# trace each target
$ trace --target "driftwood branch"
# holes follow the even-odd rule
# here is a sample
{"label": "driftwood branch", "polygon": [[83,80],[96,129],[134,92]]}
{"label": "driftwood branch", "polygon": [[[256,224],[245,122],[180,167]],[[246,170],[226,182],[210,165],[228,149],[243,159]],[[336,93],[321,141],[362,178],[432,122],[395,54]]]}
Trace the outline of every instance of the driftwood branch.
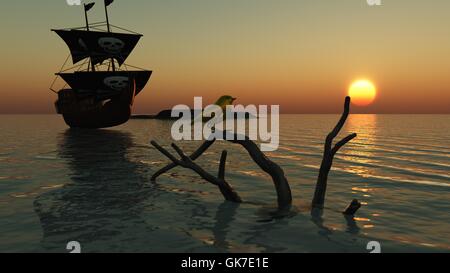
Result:
{"label": "driftwood branch", "polygon": [[177,166],[181,165],[181,162],[176,158],[169,152],[161,146],[156,142],[155,141],[151,141],[151,144],[159,151],[172,161],[175,166]]}
{"label": "driftwood branch", "polygon": [[335,155],[341,148],[352,140],[357,137],[357,134],[355,133],[348,136],[337,143],[336,143],[334,148],[332,150],[332,154]]}
{"label": "driftwood branch", "polygon": [[238,140],[237,136],[235,136],[235,140],[229,141],[240,145],[246,149],[248,153],[256,164],[265,172],[270,175],[274,184],[277,194],[277,200],[279,209],[285,209],[290,207],[292,203],[292,195],[290,187],[288,181],[282,168],[277,164],[269,159],[259,148],[256,143],[252,141],[247,137],[243,140]]}
{"label": "driftwood branch", "polygon": [[[178,166],[193,170],[205,180],[219,187],[219,188],[226,200],[232,201],[237,203],[242,202],[241,198],[225,180],[225,171],[227,154],[226,150],[222,153],[217,177],[210,174],[194,162],[198,158],[213,145],[216,139],[206,141],[193,153],[188,158],[178,146],[172,143],[172,147],[182,159],[178,159],[152,140],[152,145],[173,162],[158,171],[152,176],[151,180],[154,181],[160,176]],[[325,142],[324,152],[312,204],[312,209],[323,209],[326,195],[328,177],[333,163],[334,157],[341,148],[358,136],[356,134],[352,134],[339,141],[333,146],[334,139],[337,137],[344,126],[350,113],[350,97],[346,97],[343,114],[334,128],[328,135]],[[272,161],[261,151],[257,145],[247,137],[242,141],[235,133],[233,140],[227,140],[232,143],[241,145],[248,153],[256,164],[265,172],[270,175],[274,184],[277,194],[278,208],[283,209],[290,208],[292,201],[292,193],[287,179],[283,170],[279,165]],[[355,199],[344,213],[345,214],[353,215],[362,205]],[[224,135],[230,136],[229,132],[221,132]]]}
{"label": "driftwood branch", "polygon": [[345,124],[350,112],[350,106],[351,98],[346,96],[344,108],[344,111],[339,121],[333,130],[329,134],[326,139],[325,144],[323,158],[320,169],[315,191],[314,197],[312,203],[312,207],[322,209],[324,206],[327,187],[328,176],[332,166],[335,154],[345,145],[352,140],[357,137],[357,134],[352,134],[346,137],[340,141],[333,147],[333,142],[340,132]]}
{"label": "driftwood branch", "polygon": [[219,167],[218,178],[224,180],[225,178],[225,171],[227,155],[227,151],[223,151],[221,156],[220,163]]}
{"label": "driftwood branch", "polygon": [[[215,141],[215,139],[214,139],[210,141],[205,141],[190,157],[190,159],[194,161],[200,157],[204,152],[210,148]],[[151,177],[151,181],[155,182],[157,178],[163,174],[171,170],[177,166],[178,165],[174,163],[170,163],[172,164],[169,164],[163,168],[159,170]]]}
{"label": "driftwood branch", "polygon": [[172,143],[172,147],[182,159],[178,159],[165,149],[156,142],[152,140],[151,144],[159,151],[172,161],[173,167],[180,166],[184,168],[190,169],[197,173],[200,177],[214,185],[218,186],[222,194],[226,200],[232,202],[241,203],[242,200],[238,194],[234,190],[230,184],[226,182],[224,178],[225,170],[226,154],[227,156],[226,150],[222,154],[219,170],[219,177],[216,177],[210,174],[197,164],[192,161],[191,157],[186,156],[182,150],[176,145]]}
{"label": "driftwood branch", "polygon": [[[272,161],[261,151],[257,145],[247,137],[243,140],[237,140],[240,138],[235,133],[233,137],[234,140],[229,140],[231,143],[238,144],[245,148],[248,153],[257,165],[265,172],[271,176],[277,193],[277,200],[279,209],[284,209],[290,207],[292,203],[292,196],[290,186],[282,168],[277,164]],[[203,143],[190,157],[186,157],[183,161],[190,159],[189,167],[195,171],[204,179],[214,184],[211,180],[211,177],[207,176],[202,172],[198,170],[198,165],[191,162],[199,157],[213,144],[215,140],[208,140]],[[164,153],[169,159],[171,159],[173,163],[166,166],[153,175],[152,180],[155,181],[157,177],[179,165],[182,166],[180,162],[174,161]],[[219,180],[226,181],[221,177],[225,175],[225,165],[226,153],[222,155],[221,163],[219,169]],[[161,153],[162,151],[155,146],[153,141],[152,143]],[[224,136],[228,132],[221,132]],[[221,191],[227,188],[221,189]]]}
{"label": "driftwood branch", "polygon": [[356,199],[354,199],[346,209],[343,213],[345,215],[351,216],[355,215],[357,211],[361,208],[362,204]]}

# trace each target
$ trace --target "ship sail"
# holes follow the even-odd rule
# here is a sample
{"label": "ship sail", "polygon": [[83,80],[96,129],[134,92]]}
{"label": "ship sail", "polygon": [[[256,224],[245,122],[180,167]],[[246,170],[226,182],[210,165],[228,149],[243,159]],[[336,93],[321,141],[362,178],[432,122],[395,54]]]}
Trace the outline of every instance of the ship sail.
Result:
{"label": "ship sail", "polygon": [[69,48],[72,56],[73,63],[75,64],[87,58],[91,58],[93,64],[96,65],[101,63],[108,59],[115,59],[121,65],[122,65],[134,49],[142,36],[143,35],[137,34],[118,33],[91,31],[71,29],[72,30],[52,30],[55,32],[63,39]]}
{"label": "ship sail", "polygon": [[94,96],[100,99],[113,97],[121,93],[124,87],[125,87],[134,79],[136,86],[136,96],[141,92],[148,82],[152,73],[151,71],[117,71],[115,72],[101,71],[95,72],[86,72],[64,73],[58,73],[79,96]]}

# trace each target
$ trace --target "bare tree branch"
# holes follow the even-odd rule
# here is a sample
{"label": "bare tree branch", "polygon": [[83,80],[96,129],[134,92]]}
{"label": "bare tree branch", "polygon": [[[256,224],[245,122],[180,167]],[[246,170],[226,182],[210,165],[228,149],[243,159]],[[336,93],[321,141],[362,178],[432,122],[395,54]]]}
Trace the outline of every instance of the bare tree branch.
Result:
{"label": "bare tree branch", "polygon": [[340,141],[333,147],[333,142],[345,124],[350,112],[350,106],[351,98],[346,96],[343,114],[335,127],[329,134],[326,139],[325,144],[323,158],[320,169],[315,191],[312,203],[312,207],[321,209],[324,207],[325,201],[326,192],[327,188],[328,176],[332,166],[335,154],[346,144],[357,136],[356,134],[352,134],[348,136]]}
{"label": "bare tree branch", "polygon": [[[194,161],[200,157],[206,150],[208,150],[215,141],[215,139],[214,139],[210,141],[205,141],[190,157],[190,159]],[[173,163],[171,163],[159,170],[151,177],[151,181],[155,182],[157,178],[163,174],[169,171],[177,166],[177,164]]]}
{"label": "bare tree branch", "polygon": [[346,97],[344,106],[344,110],[340,120],[339,121],[336,126],[333,130],[328,136],[332,140],[337,136],[345,124],[350,112],[350,105],[351,99],[350,97]]}
{"label": "bare tree branch", "polygon": [[357,134],[355,133],[348,136],[337,143],[335,145],[333,149],[332,150],[332,154],[334,155],[345,145],[352,140],[357,137]]}
{"label": "bare tree branch", "polygon": [[227,156],[227,151],[224,150],[222,153],[220,161],[218,176],[219,179],[225,180],[225,172]]}
{"label": "bare tree branch", "polygon": [[184,154],[184,153],[176,144],[172,143],[171,146],[177,153],[181,158],[183,162],[184,161],[188,163],[190,163],[193,161],[188,157]]}
{"label": "bare tree branch", "polygon": [[[225,167],[227,154],[225,150],[222,154],[217,178],[208,173],[198,165],[193,162],[205,152],[215,142],[215,138],[204,142],[190,157],[186,156],[181,149],[174,144],[172,146],[181,158],[181,160],[177,159],[152,140],[152,144],[156,148],[173,162],[155,173],[152,177],[153,182],[161,175],[179,165],[183,167],[191,169],[201,176],[202,178],[219,187],[222,193],[226,199],[236,202],[241,202],[240,198],[232,188],[225,180]],[[313,200],[312,207],[322,209],[324,206],[327,186],[328,176],[332,166],[335,154],[350,141],[357,137],[357,134],[352,134],[338,142],[333,146],[333,142],[344,126],[350,113],[350,105],[351,101],[350,97],[346,97],[342,116],[334,128],[327,136],[325,143],[323,158],[320,169]],[[287,179],[282,168],[271,160],[261,151],[257,145],[247,137],[242,141],[235,133],[234,140],[228,140],[231,142],[240,145],[245,148],[248,153],[257,165],[272,178],[277,194],[278,207],[281,209],[289,208],[292,203],[292,193]],[[233,135],[228,132],[222,132],[223,135]]]}
{"label": "bare tree branch", "polygon": [[[278,206],[281,209],[289,208],[292,203],[292,193],[287,179],[282,168],[278,165],[266,157],[266,155],[261,151],[257,145],[247,137],[243,140],[238,140],[239,138],[237,134],[233,134],[233,140],[227,140],[233,143],[238,144],[244,147],[254,161],[260,168],[271,176],[276,189]],[[200,157],[199,156],[210,147],[215,140],[211,140],[203,143],[193,155]],[[165,167],[152,177],[156,177],[173,168],[180,164],[173,163]],[[202,176],[203,178],[216,185],[214,182],[209,181],[210,177],[205,178],[205,174],[198,169],[198,165],[194,164],[188,166]],[[217,132],[219,135],[220,133],[224,136],[230,136],[231,133],[227,132]],[[219,171],[219,177],[222,175],[220,166]],[[221,160],[221,164],[225,167],[225,162]],[[220,181],[225,181],[224,179],[220,179]],[[223,177],[225,174],[223,170]]]}
{"label": "bare tree branch", "polygon": [[281,209],[285,209],[290,207],[292,203],[292,195],[290,187],[287,179],[283,170],[280,166],[269,159],[259,148],[257,144],[247,138],[244,140],[238,140],[237,136],[235,136],[235,140],[229,142],[239,144],[245,148],[251,157],[258,166],[265,172],[271,176],[273,182],[276,189],[278,206]]}
{"label": "bare tree branch", "polygon": [[181,165],[180,164],[181,162],[177,159],[165,149],[156,142],[155,141],[151,141],[151,144],[159,151],[172,161],[175,166]]}
{"label": "bare tree branch", "polygon": [[230,185],[223,179],[215,177],[206,171],[201,167],[192,161],[192,159],[184,154],[184,153],[176,144],[172,144],[173,149],[176,151],[181,158],[181,160],[176,159],[175,157],[162,147],[152,140],[151,144],[163,154],[171,160],[175,166],[181,166],[185,168],[190,169],[197,173],[201,178],[209,182],[214,185],[218,186],[221,192],[226,200],[238,203],[240,203],[243,201]]}
{"label": "bare tree branch", "polygon": [[185,168],[190,169],[197,173],[200,177],[209,182],[217,186],[223,183],[218,179],[212,175],[210,174],[198,165],[193,162],[190,158],[186,156],[182,150],[175,144],[172,144],[173,149],[178,153],[181,158],[181,161],[177,164]]}
{"label": "bare tree branch", "polygon": [[361,208],[362,204],[356,199],[354,199],[346,209],[343,213],[345,215],[350,215],[352,216]]}

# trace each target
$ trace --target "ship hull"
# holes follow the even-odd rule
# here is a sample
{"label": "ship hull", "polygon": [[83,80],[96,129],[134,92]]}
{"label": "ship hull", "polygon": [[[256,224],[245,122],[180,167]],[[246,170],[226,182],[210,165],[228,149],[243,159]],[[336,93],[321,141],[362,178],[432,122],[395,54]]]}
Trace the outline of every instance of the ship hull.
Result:
{"label": "ship hull", "polygon": [[79,101],[72,102],[73,105],[61,107],[58,111],[63,117],[66,124],[72,128],[97,129],[118,126],[125,123],[130,119],[135,96],[136,94],[136,85],[134,80],[133,83],[118,97],[105,102],[98,102],[87,107],[86,107]]}

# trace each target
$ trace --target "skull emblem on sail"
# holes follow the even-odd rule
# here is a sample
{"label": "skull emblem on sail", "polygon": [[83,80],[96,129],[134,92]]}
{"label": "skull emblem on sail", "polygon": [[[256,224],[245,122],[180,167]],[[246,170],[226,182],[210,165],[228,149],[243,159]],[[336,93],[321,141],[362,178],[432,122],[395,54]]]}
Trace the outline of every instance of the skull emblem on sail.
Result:
{"label": "skull emblem on sail", "polygon": [[121,40],[116,38],[110,37],[102,37],[104,38],[100,38],[98,41],[99,46],[106,52],[112,54],[116,54],[120,53],[125,46],[125,43]]}
{"label": "skull emblem on sail", "polygon": [[114,76],[112,77],[108,77],[104,79],[104,83],[105,85],[113,90],[118,91],[122,91],[129,86],[129,79],[128,77]]}

